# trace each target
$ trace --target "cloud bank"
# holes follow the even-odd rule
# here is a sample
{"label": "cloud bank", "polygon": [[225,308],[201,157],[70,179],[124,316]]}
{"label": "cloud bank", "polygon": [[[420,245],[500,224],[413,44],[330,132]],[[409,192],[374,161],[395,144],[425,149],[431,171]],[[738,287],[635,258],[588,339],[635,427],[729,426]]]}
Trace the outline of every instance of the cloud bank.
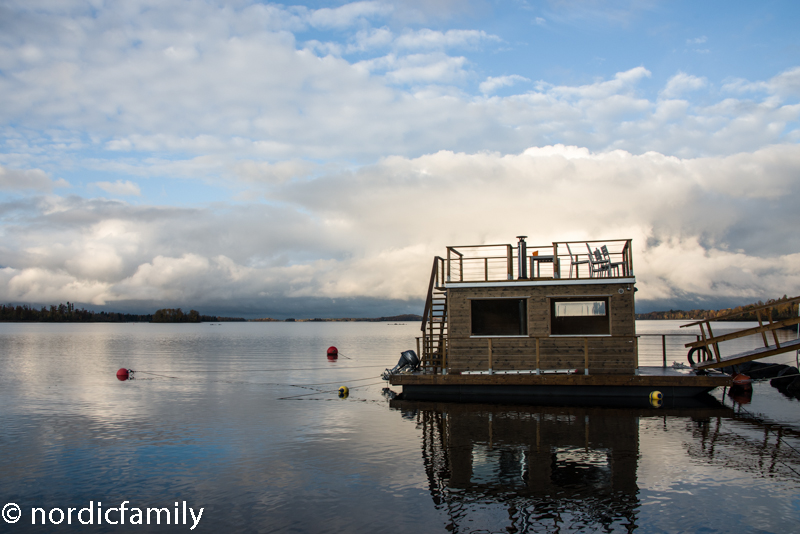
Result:
{"label": "cloud bank", "polygon": [[684,301],[690,297],[708,302],[737,299],[746,301],[800,291],[798,269],[800,238],[788,222],[795,219],[800,153],[793,145],[779,145],[736,155],[686,159],[650,152],[638,156],[622,150],[594,153],[584,148],[558,145],[529,149],[519,154],[439,152],[417,158],[394,156],[357,170],[273,185],[264,202],[245,205],[192,208],[137,206],[121,201],[43,195],[29,202],[2,204],[4,268],[0,272],[3,300],[29,302],[68,300],[101,304],[130,301],[182,302],[215,307],[234,300],[305,298],[351,299],[363,298],[418,302],[426,286],[431,259],[448,245],[513,242],[515,235],[528,234],[531,245],[560,240],[633,238],[640,304]]}
{"label": "cloud bank", "polygon": [[[305,305],[339,316],[343,310],[418,311],[433,256],[449,245],[513,241],[521,233],[538,245],[556,240],[633,238],[641,308],[724,304],[800,293],[795,205],[799,172],[800,65],[785,66],[760,79],[714,76],[684,68],[668,71],[638,61],[603,74],[543,77],[487,67],[509,50],[530,50],[498,29],[451,26],[461,2],[356,2],[318,9],[252,2],[138,1],[94,5],[67,0],[7,4],[0,19],[0,218],[0,300],[41,304],[67,300],[113,308],[179,306],[203,309],[299,314]],[[576,2],[551,2],[530,13],[525,32],[584,32],[588,25],[607,25],[615,35],[634,27],[656,4]],[[720,38],[676,35],[674,46],[704,45]],[[476,2],[466,12],[479,14],[484,5]]]}

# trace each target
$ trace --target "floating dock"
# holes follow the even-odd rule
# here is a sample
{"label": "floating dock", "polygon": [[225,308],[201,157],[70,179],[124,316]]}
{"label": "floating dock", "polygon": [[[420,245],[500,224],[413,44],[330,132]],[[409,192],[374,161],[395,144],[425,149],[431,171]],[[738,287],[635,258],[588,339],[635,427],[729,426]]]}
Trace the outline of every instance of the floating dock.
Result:
{"label": "floating dock", "polygon": [[704,376],[670,368],[654,367],[639,367],[639,374],[629,375],[593,375],[552,373],[536,374],[485,374],[453,375],[397,374],[390,378],[390,384],[403,386],[403,398],[409,400],[427,400],[465,402],[535,402],[550,398],[573,396],[585,399],[589,402],[594,398],[623,397],[636,397],[645,399],[654,391],[659,391],[666,397],[693,397],[707,392],[717,387],[732,385],[732,377],[725,375]]}

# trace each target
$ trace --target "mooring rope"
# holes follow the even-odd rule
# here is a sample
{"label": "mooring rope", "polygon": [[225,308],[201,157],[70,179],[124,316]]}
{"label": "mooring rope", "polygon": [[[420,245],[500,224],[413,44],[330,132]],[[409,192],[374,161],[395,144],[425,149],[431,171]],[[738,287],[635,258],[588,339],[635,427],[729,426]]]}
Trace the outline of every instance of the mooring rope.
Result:
{"label": "mooring rope", "polygon": [[[219,370],[184,371],[200,374],[227,373],[252,372],[277,372],[300,371],[312,371],[335,370],[360,369],[365,368],[378,368],[385,367],[385,363],[384,365],[367,365],[359,366],[337,367],[296,368],[279,368],[257,369],[243,369]],[[152,374],[159,373],[174,373],[174,370],[139,371],[141,370],[132,369],[136,373],[148,373]]]}
{"label": "mooring rope", "polygon": [[[336,381],[327,382],[319,383],[307,384],[303,384],[303,386],[325,385],[330,384],[337,383],[341,383],[341,379]],[[352,382],[357,382],[367,380],[371,380],[375,378],[376,377],[369,377],[367,378],[351,380],[349,381]],[[288,384],[291,385],[297,385],[295,384]],[[353,386],[356,387],[361,387],[359,386]],[[352,389],[354,388],[349,388]]]}
{"label": "mooring rope", "polygon": [[[296,399],[301,397],[305,397],[313,395],[329,393],[338,393],[338,390],[316,390],[315,392],[290,396],[281,397],[276,400],[291,400]],[[363,388],[378,384],[381,384],[385,381],[381,380],[370,384],[365,384],[348,388],[350,390],[354,389]],[[295,387],[306,387],[301,385],[295,385]],[[367,380],[372,378],[362,379]]]}
{"label": "mooring rope", "polygon": [[[223,380],[211,380],[212,382],[221,383],[235,383],[257,385],[283,386],[310,389],[315,390],[310,393],[278,398],[278,400],[284,400],[324,393],[335,393],[339,390],[323,390],[312,387],[315,386],[326,385],[336,383],[341,384],[343,380],[339,380],[319,383],[302,384],[288,383],[264,383],[244,381],[234,382]],[[194,380],[190,377],[182,376],[172,376],[152,371],[134,371],[134,373],[138,373],[178,380],[190,380],[198,383],[201,380]],[[356,379],[345,379],[348,383],[361,382],[369,380],[375,380],[374,376]],[[383,383],[382,381],[349,387],[350,390]],[[340,368],[341,369],[366,368],[377,367],[376,366],[362,366],[358,367]],[[304,370],[319,370],[317,369],[301,369]],[[254,370],[242,370],[249,372]],[[230,371],[234,373],[239,371]]]}

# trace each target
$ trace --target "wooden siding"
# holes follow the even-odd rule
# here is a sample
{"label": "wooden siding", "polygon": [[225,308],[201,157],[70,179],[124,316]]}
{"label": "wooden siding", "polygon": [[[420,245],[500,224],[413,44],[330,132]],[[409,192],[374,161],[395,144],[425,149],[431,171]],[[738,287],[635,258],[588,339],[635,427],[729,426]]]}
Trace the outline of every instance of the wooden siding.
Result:
{"label": "wooden siding", "polygon": [[[589,374],[631,374],[637,366],[634,313],[633,289],[629,290],[630,284],[577,285],[462,288],[448,288],[449,340],[448,368],[452,371],[523,370],[585,369],[587,348]],[[550,297],[608,297],[610,336],[550,336]],[[527,298],[528,335],[520,337],[474,337],[470,336],[471,320],[471,300],[487,298]]]}

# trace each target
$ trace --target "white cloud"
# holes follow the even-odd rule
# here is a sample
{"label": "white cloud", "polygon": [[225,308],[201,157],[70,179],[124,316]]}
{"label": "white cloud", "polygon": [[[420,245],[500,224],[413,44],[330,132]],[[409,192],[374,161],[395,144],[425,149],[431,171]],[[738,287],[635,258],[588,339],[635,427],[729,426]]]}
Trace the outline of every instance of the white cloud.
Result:
{"label": "white cloud", "polygon": [[329,28],[342,29],[347,28],[365,19],[388,16],[392,11],[392,7],[388,4],[380,2],[371,2],[367,1],[350,3],[334,8],[322,8],[308,12],[305,18],[312,27],[319,28]]}
{"label": "white cloud", "polygon": [[141,196],[141,191],[138,185],[135,182],[118,180],[115,183],[103,181],[90,184],[107,192],[113,195],[120,196]]}
{"label": "white cloud", "polygon": [[627,71],[616,73],[613,80],[601,81],[576,87],[568,86],[549,86],[549,84],[540,83],[539,87],[551,93],[560,97],[597,99],[622,94],[630,94],[635,88],[637,83],[644,78],[648,78],[652,75],[650,71],[643,67],[637,67]]}
{"label": "white cloud", "polygon": [[448,84],[457,83],[467,77],[468,73],[464,69],[467,62],[465,57],[454,57],[441,53],[436,52],[400,56],[389,54],[380,58],[359,62],[356,67],[372,73],[383,71],[385,80],[389,83],[401,85],[410,84]]}
{"label": "white cloud", "polygon": [[436,54],[417,54],[402,58],[396,62],[396,67],[386,74],[386,78],[390,83],[399,84],[426,83],[452,83],[460,81],[465,75],[463,68],[467,62],[465,57],[452,57]]}
{"label": "white cloud", "polygon": [[[418,30],[397,35],[387,27],[360,26],[356,21],[384,17],[382,9],[369,2],[329,16],[353,29],[339,42],[306,42],[300,50],[293,32],[306,28],[310,10],[258,5],[228,10],[204,3],[191,3],[182,17],[172,17],[173,4],[166,3],[134,15],[124,31],[112,29],[127,13],[123,4],[110,4],[93,17],[64,17],[55,13],[31,14],[40,29],[16,41],[10,38],[0,48],[0,63],[8,75],[0,79],[0,122],[17,125],[0,160],[3,165],[53,170],[89,162],[96,167],[130,163],[121,157],[138,158],[137,167],[163,167],[163,161],[216,155],[230,169],[237,159],[373,161],[387,151],[412,157],[435,149],[520,151],[529,146],[566,143],[598,150],[624,148],[636,153],[652,150],[684,156],[731,153],[795,138],[797,111],[788,100],[796,93],[796,68],[760,83],[769,89],[758,94],[735,92],[740,109],[729,112],[713,105],[719,98],[704,79],[680,73],[665,86],[662,96],[690,90],[706,107],[688,101],[684,109],[649,96],[645,81],[653,75],[644,65],[581,85],[553,84],[540,80],[525,86],[521,74],[484,78],[467,56],[449,54],[450,48],[483,46],[500,38],[477,30]],[[468,93],[476,84],[485,96],[500,85],[514,88],[516,94],[488,99]],[[348,50],[365,52],[354,64],[342,57]],[[103,165],[104,149],[118,152]],[[725,87],[727,97],[735,88],[735,82]],[[97,148],[89,158],[79,152]]]}
{"label": "white cloud", "polygon": [[39,169],[10,169],[0,166],[0,190],[23,191],[27,190],[40,191],[50,191],[55,187],[69,187],[69,185],[65,180],[61,179],[54,181],[49,178],[45,172]]}
{"label": "white cloud", "polygon": [[493,93],[498,89],[502,87],[512,86],[519,82],[528,82],[531,80],[519,75],[507,75],[509,76],[492,77],[488,77],[485,81],[480,84],[479,88],[482,93],[487,94]]}
{"label": "white cloud", "polygon": [[[437,152],[416,158],[394,156],[354,171],[307,175],[313,170],[298,162],[283,169],[245,165],[239,171],[250,180],[267,183],[266,204],[220,205],[203,209],[186,209],[133,206],[117,201],[48,198],[35,205],[14,208],[13,216],[4,216],[4,264],[0,300],[44,302],[63,300],[93,303],[150,300],[181,305],[292,297],[419,299],[425,290],[431,257],[454,243],[512,242],[515,235],[527,234],[531,243],[542,244],[558,240],[633,238],[635,264],[642,302],[686,297],[755,299],[800,293],[800,277],[796,269],[800,242],[793,225],[774,222],[795,220],[800,153],[794,145],[781,145],[729,156],[682,159],[653,152],[637,155],[621,150],[594,152],[583,147],[556,145],[530,148],[518,154]],[[430,218],[448,222],[431,232]],[[286,179],[306,172],[303,180]],[[11,205],[4,205],[0,213],[10,213]]]}
{"label": "white cloud", "polygon": [[278,162],[273,164],[265,162],[260,162],[249,160],[237,162],[234,167],[234,173],[240,179],[247,182],[272,184],[277,183],[282,183],[294,179],[300,179],[309,177],[319,166],[309,162],[296,159]]}
{"label": "white cloud", "polygon": [[699,90],[707,86],[708,82],[704,77],[698,77],[681,72],[668,79],[667,86],[660,92],[661,96],[667,98],[676,98],[686,92]]}
{"label": "white cloud", "polygon": [[107,301],[108,293],[108,285],[97,281],[81,281],[63,273],[34,267],[19,271],[11,268],[2,268],[2,277],[4,284],[4,297],[10,301],[37,303],[50,303],[72,301],[76,301],[102,305]]}
{"label": "white cloud", "polygon": [[397,38],[394,43],[395,47],[399,49],[408,49],[412,50],[429,49],[440,49],[462,47],[474,47],[484,42],[501,42],[502,40],[497,36],[488,34],[484,31],[474,30],[449,30],[444,32],[427,29],[406,32]]}
{"label": "white cloud", "polygon": [[770,86],[776,95],[796,97],[800,96],[800,67],[795,67],[785,71],[774,77],[770,81]]}
{"label": "white cloud", "polygon": [[737,78],[735,79],[730,79],[722,86],[722,90],[725,92],[741,94],[750,93],[770,92],[770,84],[762,81],[756,82],[750,82],[743,79]]}
{"label": "white cloud", "polygon": [[613,24],[625,26],[633,23],[642,12],[652,10],[657,6],[657,2],[653,0],[547,0],[550,7],[549,18],[556,21],[574,24],[578,22],[585,24]]}
{"label": "white cloud", "polygon": [[766,81],[757,81],[753,82],[739,78],[729,79],[722,87],[723,91],[736,94],[761,93],[783,97],[794,98],[800,96],[800,67],[794,67],[783,72]]}
{"label": "white cloud", "polygon": [[706,42],[708,40],[706,36],[699,36],[701,37],[687,39],[686,42],[688,44],[702,44]]}
{"label": "white cloud", "polygon": [[367,51],[387,47],[393,41],[394,36],[390,29],[383,27],[381,28],[373,28],[358,31],[355,36],[352,43],[347,46],[347,52]]}

